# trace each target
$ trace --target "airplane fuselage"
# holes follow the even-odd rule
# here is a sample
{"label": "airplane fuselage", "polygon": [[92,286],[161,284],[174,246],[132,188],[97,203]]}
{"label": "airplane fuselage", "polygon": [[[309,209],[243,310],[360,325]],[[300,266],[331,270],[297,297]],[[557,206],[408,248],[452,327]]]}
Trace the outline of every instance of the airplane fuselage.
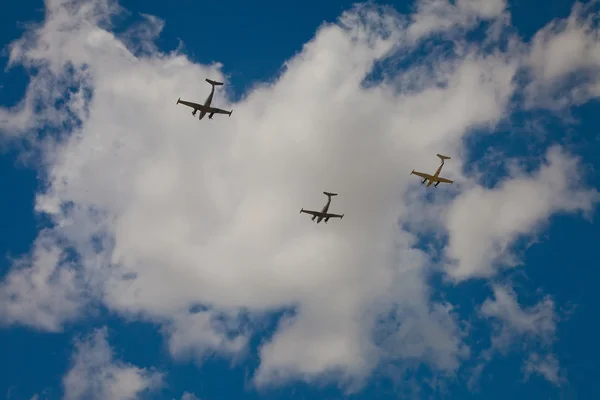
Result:
{"label": "airplane fuselage", "polygon": [[[443,161],[442,163],[438,168],[434,174],[433,177],[438,177],[444,164]],[[428,180],[428,182],[426,186],[427,187],[431,186],[434,182],[433,180]]]}
{"label": "airplane fuselage", "polygon": [[[214,85],[209,95],[205,101],[204,104],[205,107],[210,107],[214,93]],[[206,111],[202,110],[199,116],[199,120],[202,120],[205,115],[206,115]],[[195,109],[192,114],[193,115],[195,116],[197,110]]]}
{"label": "airplane fuselage", "polygon": [[[331,197],[330,196],[326,205],[325,205],[321,211],[322,214],[327,214],[328,210],[330,206],[331,201]],[[311,219],[315,220],[313,219],[317,218],[317,221],[315,222],[319,223],[323,220],[323,216],[318,216],[318,219],[316,216]]]}

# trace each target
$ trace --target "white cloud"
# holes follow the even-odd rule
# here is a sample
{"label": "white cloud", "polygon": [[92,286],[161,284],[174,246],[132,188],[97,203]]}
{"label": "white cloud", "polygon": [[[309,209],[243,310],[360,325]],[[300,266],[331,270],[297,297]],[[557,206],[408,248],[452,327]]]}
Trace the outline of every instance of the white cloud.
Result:
{"label": "white cloud", "polygon": [[540,375],[550,382],[556,385],[560,385],[565,379],[560,375],[560,369],[558,361],[555,356],[549,355],[541,356],[533,352],[527,360],[524,365],[525,376],[527,380],[532,374],[538,374]]}
{"label": "white cloud", "polygon": [[581,174],[577,159],[565,154],[560,147],[552,147],[547,152],[545,164],[530,177],[519,171],[513,171],[513,178],[503,182],[496,188],[488,189],[477,186],[463,192],[455,199],[447,212],[446,225],[450,236],[446,254],[454,263],[448,266],[448,273],[457,280],[475,277],[485,277],[493,275],[497,266],[513,266],[520,262],[510,247],[519,236],[532,234],[548,221],[548,216],[560,212],[591,212],[600,198],[597,191],[581,189]]}
{"label": "white cloud", "polygon": [[495,323],[495,331],[490,348],[481,353],[481,358],[485,360],[475,368],[474,376],[469,384],[473,385],[485,367],[484,363],[490,360],[495,352],[506,353],[516,344],[521,350],[531,352],[523,365],[526,380],[533,373],[540,375],[557,386],[563,381],[558,360],[551,352],[551,348],[555,339],[556,325],[559,319],[555,311],[555,304],[550,296],[546,296],[537,303],[527,308],[520,305],[514,289],[508,285],[492,284],[493,299],[487,298],[478,311],[482,317],[492,319]]}
{"label": "white cloud", "polygon": [[196,312],[176,316],[173,320],[173,327],[170,333],[169,349],[172,354],[177,357],[183,358],[191,356],[201,361],[208,351],[216,351],[228,355],[235,354],[244,349],[247,343],[247,337],[242,334],[236,334],[233,338],[229,338],[232,329],[228,329],[227,322],[222,320],[222,316],[217,316],[211,312]]}
{"label": "white cloud", "polygon": [[75,350],[71,368],[63,379],[65,393],[64,398],[68,400],[75,399],[119,400],[136,399],[144,391],[157,389],[162,383],[162,374],[127,364],[113,359],[113,353],[107,340],[107,328],[96,329],[88,338],[75,342]]}
{"label": "white cloud", "polygon": [[[77,63],[87,54],[86,47],[97,49],[104,36],[101,30],[92,28],[99,24],[108,25],[107,17],[121,8],[112,0],[79,1],[47,0],[45,20],[38,28],[27,31],[22,38],[11,43],[7,70],[17,64],[22,64],[28,68],[39,67],[38,72],[31,77],[24,99],[10,110],[0,108],[0,132],[7,134],[17,134],[37,129],[50,122],[59,125],[73,122],[71,113],[80,114],[82,110],[77,107],[81,104],[82,92],[65,93],[70,83],[85,80],[87,75],[83,69],[68,69],[69,64],[73,62]],[[55,44],[47,41],[51,39],[62,39],[75,29],[79,29],[96,31],[97,36],[87,36],[87,42],[81,46],[69,48],[69,43],[64,43],[63,51],[54,54]],[[54,100],[66,96],[64,106],[55,106]],[[45,108],[43,115],[38,112],[39,107]],[[82,22],[87,26],[77,28],[77,24]]]}
{"label": "white cloud", "polygon": [[600,96],[600,33],[598,29],[597,14],[593,9],[599,4],[596,0],[587,4],[575,3],[568,19],[553,21],[537,33],[533,39],[528,64],[533,74],[533,81],[527,89],[529,105],[553,108],[565,107],[586,102],[590,99]]}
{"label": "white cloud", "polygon": [[509,284],[492,284],[493,298],[486,299],[479,309],[479,316],[493,321],[493,333],[490,346],[478,354],[478,361],[471,371],[467,384],[472,391],[476,388],[483,372],[487,365],[496,354],[505,354],[512,350],[517,350],[525,353],[528,357],[523,363],[522,370],[527,380],[533,374],[538,374],[555,385],[559,385],[565,380],[561,373],[560,366],[557,358],[552,352],[552,346],[556,338],[556,325],[559,320],[554,308],[555,304],[550,296],[546,296],[535,304],[528,307],[521,306],[516,292]]}
{"label": "white cloud", "polygon": [[[446,191],[464,191],[450,208],[450,255],[459,260],[463,279],[490,268],[486,263],[499,259],[494,249],[517,234],[527,234],[558,210],[590,209],[591,194],[568,180],[576,170],[576,162],[556,149],[549,153],[549,163],[536,179],[513,177],[492,193],[477,188],[462,172],[463,137],[474,128],[492,129],[506,114],[516,87],[513,81],[521,56],[496,50],[485,54],[476,45],[445,56],[426,57],[403,73],[414,79],[409,93],[396,90],[406,84],[405,78],[393,78],[367,88],[360,84],[376,62],[399,48],[414,50],[415,41],[429,31],[413,34],[400,17],[369,7],[357,7],[341,17],[340,24],[323,26],[300,53],[286,63],[286,70],[277,82],[256,88],[241,102],[232,104],[220,89],[214,98],[220,107],[235,110],[233,116],[197,121],[175,99],[203,100],[210,90],[203,77],[226,81],[218,65],[195,65],[182,54],[157,52],[151,42],[163,24],[152,17],[125,35],[123,41],[97,25],[118,8],[111,2],[97,1],[68,6],[56,0],[48,2],[51,12],[35,35],[12,45],[11,62],[47,66],[26,96],[24,105],[40,92],[58,97],[65,84],[79,84],[80,90],[61,110],[44,109],[32,124],[22,125],[23,111],[0,110],[4,129],[16,130],[69,119],[83,122],[65,141],[43,143],[48,188],[37,196],[36,210],[47,214],[57,223],[51,237],[74,248],[79,255],[77,272],[85,277],[87,295],[115,312],[162,322],[174,357],[191,355],[201,360],[211,351],[232,356],[246,351],[248,340],[259,328],[261,315],[292,307],[296,314],[282,321],[273,335],[259,350],[261,363],[254,377],[261,386],[299,377],[308,381],[330,374],[346,382],[365,379],[380,362],[426,363],[437,371],[452,374],[470,351],[451,305],[434,301],[427,279],[430,256],[416,248],[416,235],[397,226],[423,208],[420,202],[404,202],[412,190],[423,190],[409,173],[410,169],[431,170],[437,152],[454,156],[443,173],[457,182]],[[464,227],[464,204],[490,220],[484,209],[499,198],[514,205],[531,186],[553,195],[573,189],[583,197],[553,200],[526,213],[509,214],[517,228],[493,225]],[[24,290],[32,304],[9,321],[26,320],[49,329],[78,314],[79,299],[68,313],[58,306],[41,315],[35,313],[46,292],[70,293],[70,279],[55,285],[45,280]],[[471,2],[450,8],[452,22],[503,16],[505,2]],[[330,211],[344,213],[346,218],[317,226],[298,212],[301,208],[320,208],[324,203],[323,190],[339,192]],[[479,246],[467,248],[460,241],[476,232]],[[11,279],[4,282],[6,293],[16,290]],[[71,66],[75,72],[65,76],[64,66]]]}
{"label": "white cloud", "polygon": [[467,30],[482,21],[498,19],[503,16],[507,5],[505,0],[459,0],[452,2],[445,0],[423,0],[416,2],[416,11],[412,16],[412,23],[408,29],[409,38],[418,39],[428,35],[455,30],[453,29]]}
{"label": "white cloud", "polygon": [[554,301],[548,296],[535,305],[525,309],[520,306],[515,292],[511,287],[500,285],[493,285],[492,288],[494,296],[494,300],[487,299],[482,305],[480,310],[482,315],[488,318],[492,318],[502,322],[499,326],[499,330],[493,341],[493,346],[498,349],[504,349],[512,342],[511,338],[514,336],[527,336],[535,338],[544,343],[551,343],[554,338],[557,318],[554,311]]}
{"label": "white cloud", "polygon": [[30,255],[22,258],[13,264],[13,268],[0,284],[0,323],[5,324],[17,323],[49,331],[61,331],[63,322],[72,320],[79,316],[84,299],[82,286],[78,279],[76,270],[61,245],[54,240],[47,233],[42,232],[36,241]]}
{"label": "white cloud", "polygon": [[200,400],[200,398],[199,398],[195,395],[192,393],[186,392],[182,395],[181,400]]}

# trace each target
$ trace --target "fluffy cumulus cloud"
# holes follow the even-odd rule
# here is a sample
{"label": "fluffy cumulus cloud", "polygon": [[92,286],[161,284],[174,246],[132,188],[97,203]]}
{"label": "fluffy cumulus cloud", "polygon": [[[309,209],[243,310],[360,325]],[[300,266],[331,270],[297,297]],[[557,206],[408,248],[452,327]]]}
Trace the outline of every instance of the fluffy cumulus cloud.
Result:
{"label": "fluffy cumulus cloud", "polygon": [[0,322],[6,324],[18,322],[52,332],[61,330],[63,322],[76,318],[79,314],[82,298],[82,288],[77,282],[77,272],[68,261],[64,249],[47,233],[42,232],[37,239],[29,255],[18,260],[13,264],[13,268],[4,278],[0,285]]}
{"label": "fluffy cumulus cloud", "polygon": [[571,14],[567,19],[553,21],[537,33],[533,39],[532,47],[528,57],[527,64],[535,77],[526,90],[528,105],[533,106],[541,106],[555,109],[582,103],[590,99],[600,97],[600,45],[597,12],[599,4],[596,0],[584,4],[576,3],[573,8]]}
{"label": "fluffy cumulus cloud", "polygon": [[[326,376],[348,383],[363,381],[382,362],[406,365],[424,363],[439,373],[453,374],[471,352],[452,304],[436,300],[428,280],[432,256],[418,247],[419,224],[407,224],[424,206],[410,194],[423,189],[410,170],[434,172],[437,152],[452,155],[441,174],[456,181],[435,193],[446,201],[434,205],[443,217],[428,222],[449,235],[447,275],[464,280],[494,274],[496,264],[510,260],[510,245],[520,236],[534,234],[554,212],[591,211],[598,197],[574,178],[579,164],[566,149],[554,147],[536,173],[515,172],[494,189],[483,189],[474,177],[463,174],[464,137],[475,129],[489,132],[510,113],[512,96],[522,88],[513,79],[520,69],[532,67],[536,71],[529,83],[543,88],[547,79],[557,79],[582,64],[565,65],[540,72],[535,49],[551,55],[554,29],[528,47],[496,33],[508,23],[505,1],[421,1],[409,18],[382,7],[358,6],[344,13],[336,24],[323,25],[272,84],[257,85],[241,100],[233,104],[222,89],[216,92],[214,105],[235,111],[231,117],[220,115],[199,121],[175,100],[203,101],[209,90],[204,77],[227,82],[220,64],[200,65],[178,52],[162,53],[152,44],[164,22],[151,16],[119,37],[110,31],[110,19],[120,8],[109,0],[72,1],[46,0],[46,20],[10,46],[10,65],[24,64],[34,74],[23,101],[10,109],[0,109],[0,128],[7,136],[32,140],[41,155],[45,186],[36,196],[36,210],[53,220],[53,228],[41,234],[29,258],[15,266],[0,287],[0,321],[56,331],[66,322],[85,315],[87,308],[99,302],[116,313],[162,323],[173,357],[193,356],[200,361],[210,352],[232,357],[247,352],[251,336],[261,333],[262,319],[277,311],[286,311],[271,336],[256,350],[261,362],[254,374],[255,384],[268,385],[292,379],[314,380]],[[119,369],[119,379],[110,367],[111,383],[99,382],[111,395],[122,389],[131,394],[148,385],[148,377],[136,369]],[[496,303],[485,303],[483,312],[501,319],[513,329],[526,329],[530,323],[496,293]],[[317,225],[298,212],[301,208],[320,209],[326,201],[323,191],[336,192],[330,212],[346,214],[344,219]],[[381,80],[364,84],[375,63],[414,61],[397,74],[386,72]],[[490,26],[487,50],[465,42],[464,34],[481,22]],[[453,46],[451,51],[411,58],[430,39]],[[35,139],[39,127],[59,129],[59,135]],[[589,25],[580,35],[597,34]],[[85,388],[72,386],[73,398]],[[505,218],[494,218],[499,207]]]}
{"label": "fluffy cumulus cloud", "polygon": [[510,249],[516,237],[534,232],[543,223],[547,222],[547,216],[559,212],[590,212],[598,199],[598,192],[581,189],[580,174],[577,159],[564,154],[559,147],[553,147],[548,150],[545,163],[532,175],[525,176],[519,171],[515,171],[515,176],[492,189],[476,187],[457,196],[449,209],[447,220],[450,238],[446,251],[449,258],[454,261],[449,265],[448,274],[457,279],[466,279],[478,276],[492,276],[496,266],[513,266],[519,262],[518,257]]}
{"label": "fluffy cumulus cloud", "polygon": [[99,400],[110,399],[128,400],[137,398],[143,392],[159,388],[162,383],[162,375],[157,372],[139,368],[113,359],[113,352],[107,340],[107,331],[105,327],[94,331],[89,337],[77,340],[75,346],[71,369],[67,373],[63,380],[65,400],[90,399],[95,399]]}

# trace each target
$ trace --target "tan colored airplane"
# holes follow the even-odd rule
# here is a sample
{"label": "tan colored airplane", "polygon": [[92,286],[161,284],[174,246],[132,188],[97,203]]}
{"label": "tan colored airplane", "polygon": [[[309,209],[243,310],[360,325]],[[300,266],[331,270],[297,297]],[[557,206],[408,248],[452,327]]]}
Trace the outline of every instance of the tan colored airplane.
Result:
{"label": "tan colored airplane", "polygon": [[217,108],[211,107],[211,104],[216,86],[224,85],[222,84],[224,83],[215,81],[208,79],[205,81],[212,85],[212,89],[208,97],[205,101],[203,105],[193,102],[183,101],[179,98],[176,104],[182,104],[193,108],[192,115],[195,116],[197,111],[200,110],[199,120],[202,120],[206,113],[209,113],[209,119],[212,119],[215,113],[224,114],[228,114],[230,117],[233,111],[234,110],[228,111]]}
{"label": "tan colored airplane", "polygon": [[305,210],[302,208],[299,213],[305,213],[313,215],[312,220],[313,221],[318,218],[316,222],[318,225],[323,219],[326,224],[330,218],[343,218],[344,214],[338,215],[340,214],[334,214],[328,213],[328,211],[331,201],[332,196],[337,196],[337,193],[323,192],[328,198],[327,204],[323,208],[320,212],[318,211]]}
{"label": "tan colored airplane", "polygon": [[438,176],[444,164],[444,160],[452,158],[450,157],[439,154],[436,155],[441,159],[441,164],[434,174],[435,175],[430,175],[425,173],[413,171],[410,173],[421,177],[424,179],[420,182],[423,184],[427,181],[429,181],[426,187],[430,187],[433,182],[435,182],[435,188],[441,183],[449,183],[451,184],[455,181],[442,178]]}

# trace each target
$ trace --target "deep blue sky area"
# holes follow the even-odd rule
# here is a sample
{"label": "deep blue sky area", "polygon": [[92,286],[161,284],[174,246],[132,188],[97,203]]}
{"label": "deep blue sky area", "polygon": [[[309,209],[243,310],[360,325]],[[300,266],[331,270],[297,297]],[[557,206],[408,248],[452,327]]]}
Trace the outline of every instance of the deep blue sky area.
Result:
{"label": "deep blue sky area", "polygon": [[[600,373],[600,346],[597,338],[600,327],[597,284],[600,280],[596,248],[600,240],[600,218],[594,215],[590,220],[571,215],[554,215],[541,231],[540,240],[525,251],[525,269],[505,271],[493,282],[514,282],[523,305],[533,305],[546,294],[553,295],[561,320],[558,324],[554,352],[566,371],[567,383],[558,389],[536,375],[524,382],[521,370],[524,354],[517,349],[490,362],[483,371],[478,390],[472,391],[465,385],[478,359],[469,360],[460,368],[458,381],[450,381],[444,391],[437,393],[423,387],[422,398],[469,399],[600,399],[597,377]],[[251,367],[257,364],[256,348],[247,361],[232,367],[229,359],[214,357],[201,366],[190,362],[175,362],[171,358],[160,330],[152,324],[125,321],[102,310],[97,316],[67,327],[63,333],[45,333],[22,327],[0,327],[0,399],[30,399],[36,392],[41,398],[57,399],[62,397],[61,381],[69,366],[74,338],[104,324],[108,326],[108,338],[117,358],[141,367],[156,368],[166,372],[165,387],[151,398],[180,398],[184,391],[192,392],[204,400],[251,399],[347,399],[334,385],[321,387],[296,383],[260,394],[250,387]],[[254,83],[274,80],[285,61],[302,49],[322,23],[333,21],[355,2],[342,0],[197,2],[188,0],[176,2],[125,0],[119,3],[132,14],[117,18],[117,30],[123,29],[141,13],[159,16],[166,24],[157,44],[162,51],[177,49],[180,40],[185,44],[184,51],[195,61],[203,63],[217,61],[222,63],[235,99],[241,98]],[[11,259],[27,253],[37,234],[41,222],[34,212],[34,200],[38,184],[38,171],[19,160],[19,144],[0,144],[0,277],[4,277],[11,264]],[[585,180],[591,187],[600,188],[599,103],[594,101],[572,109],[576,123],[561,122],[551,117],[542,117],[546,136],[536,157],[550,144],[561,144],[581,158]],[[543,5],[537,0],[509,1],[513,24],[526,41],[550,20],[569,16],[572,1],[552,0]],[[0,44],[5,45],[20,37],[26,23],[42,21],[44,4],[40,1],[3,2],[0,14]],[[508,137],[503,134],[521,122],[517,113],[509,123],[502,124],[499,134],[470,138],[469,156],[476,160],[493,148],[511,156],[524,156],[531,150],[529,137],[516,135]],[[452,286],[433,275],[435,297],[450,299],[464,315],[472,315],[475,309],[490,293],[490,281],[476,280]],[[23,68],[17,67],[0,75],[0,105],[12,106],[22,98],[28,81]],[[394,399],[408,387],[409,380],[394,383],[382,373],[350,399]],[[477,351],[490,343],[478,340],[477,333],[490,327],[474,319],[470,342]],[[483,185],[493,188],[503,173],[500,166]],[[411,374],[416,381],[432,377],[429,371],[421,368]],[[401,12],[410,10],[410,2],[388,2]],[[6,51],[0,58],[0,66],[6,67]]]}

